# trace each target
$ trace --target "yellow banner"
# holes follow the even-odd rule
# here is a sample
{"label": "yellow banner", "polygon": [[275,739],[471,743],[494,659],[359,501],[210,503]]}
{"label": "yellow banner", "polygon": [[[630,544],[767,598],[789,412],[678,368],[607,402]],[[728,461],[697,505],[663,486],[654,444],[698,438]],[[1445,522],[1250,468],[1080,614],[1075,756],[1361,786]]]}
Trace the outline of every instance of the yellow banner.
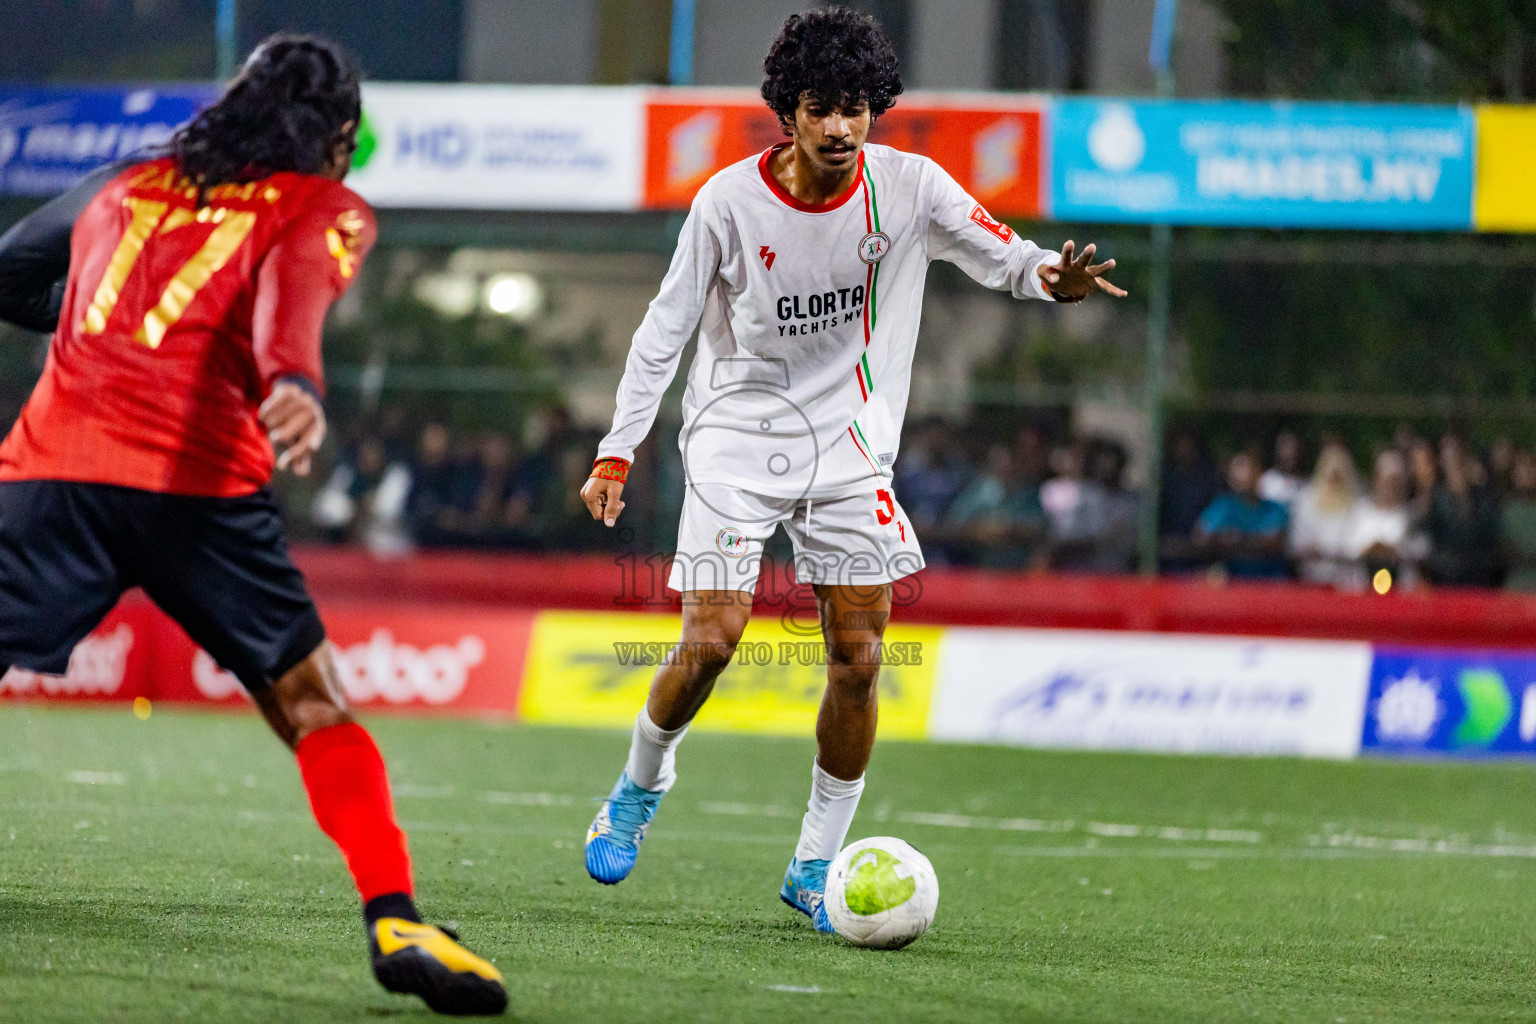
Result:
{"label": "yellow banner", "polygon": [[1504,106],[1486,105],[1477,107],[1477,172],[1474,207],[1474,227],[1480,231],[1536,232],[1536,106]]}
{"label": "yellow banner", "polygon": [[[616,613],[542,612],[535,619],[520,700],[520,718],[531,723],[629,727],[645,702],[652,677],[681,634],[681,616]],[[722,675],[694,727],[709,730],[811,736],[826,678],[825,648],[815,621],[786,623],[770,613],[752,619],[731,664]],[[924,738],[943,628],[891,625],[886,632],[880,680],[880,735],[893,738]]]}

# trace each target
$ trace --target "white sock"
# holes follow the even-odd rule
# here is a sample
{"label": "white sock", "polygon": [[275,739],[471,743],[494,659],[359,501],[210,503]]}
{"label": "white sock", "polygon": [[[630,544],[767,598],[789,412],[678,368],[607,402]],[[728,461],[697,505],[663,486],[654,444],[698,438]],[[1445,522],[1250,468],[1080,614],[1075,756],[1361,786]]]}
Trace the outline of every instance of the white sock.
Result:
{"label": "white sock", "polygon": [[849,781],[838,779],[825,772],[817,763],[813,763],[812,789],[807,811],[803,819],[801,835],[794,856],[800,860],[831,860],[840,852],[858,805],[864,786],[864,777]]}
{"label": "white sock", "polygon": [[651,720],[646,709],[642,708],[636,719],[627,766],[627,772],[632,782],[644,789],[654,791],[667,791],[676,781],[675,748],[687,731],[687,724],[675,730],[663,730]]}

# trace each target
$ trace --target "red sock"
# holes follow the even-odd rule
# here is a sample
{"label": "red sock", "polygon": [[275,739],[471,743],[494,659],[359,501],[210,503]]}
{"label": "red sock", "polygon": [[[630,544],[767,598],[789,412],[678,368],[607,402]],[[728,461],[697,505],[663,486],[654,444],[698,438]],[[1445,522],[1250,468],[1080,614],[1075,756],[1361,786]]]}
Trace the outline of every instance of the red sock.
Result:
{"label": "red sock", "polygon": [[297,746],[296,755],[313,812],[320,827],[340,848],[364,902],[391,893],[413,894],[411,868],[405,833],[397,826],[383,758],[371,737],[362,726],[352,723],[329,726],[307,735]]}

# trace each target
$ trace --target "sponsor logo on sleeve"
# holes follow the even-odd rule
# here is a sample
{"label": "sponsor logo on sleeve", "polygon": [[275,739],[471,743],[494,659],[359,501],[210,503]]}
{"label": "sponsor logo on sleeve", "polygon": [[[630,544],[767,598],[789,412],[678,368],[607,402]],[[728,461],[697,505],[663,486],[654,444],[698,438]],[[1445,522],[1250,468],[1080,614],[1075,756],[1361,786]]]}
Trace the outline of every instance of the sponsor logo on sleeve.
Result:
{"label": "sponsor logo on sleeve", "polygon": [[969,216],[971,220],[995,236],[1006,244],[1011,242],[1015,236],[1013,230],[1005,224],[996,220],[978,203],[973,208]]}

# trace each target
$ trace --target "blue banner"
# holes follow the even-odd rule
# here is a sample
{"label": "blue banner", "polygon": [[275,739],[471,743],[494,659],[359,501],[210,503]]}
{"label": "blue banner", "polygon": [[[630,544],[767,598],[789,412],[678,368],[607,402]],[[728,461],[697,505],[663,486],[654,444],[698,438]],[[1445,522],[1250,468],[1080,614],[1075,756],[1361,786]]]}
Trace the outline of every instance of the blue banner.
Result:
{"label": "blue banner", "polygon": [[1055,219],[1239,226],[1463,230],[1471,228],[1475,123],[1469,108],[1308,103],[1146,101],[1059,99],[1051,106],[1050,207]]}
{"label": "blue banner", "polygon": [[63,191],[97,166],[142,152],[166,142],[176,128],[217,95],[213,85],[193,84],[145,87],[65,88],[0,88],[0,194],[20,196],[50,196]]}
{"label": "blue banner", "polygon": [[1405,648],[1377,648],[1366,704],[1361,751],[1388,754],[1536,755],[1536,655]]}

